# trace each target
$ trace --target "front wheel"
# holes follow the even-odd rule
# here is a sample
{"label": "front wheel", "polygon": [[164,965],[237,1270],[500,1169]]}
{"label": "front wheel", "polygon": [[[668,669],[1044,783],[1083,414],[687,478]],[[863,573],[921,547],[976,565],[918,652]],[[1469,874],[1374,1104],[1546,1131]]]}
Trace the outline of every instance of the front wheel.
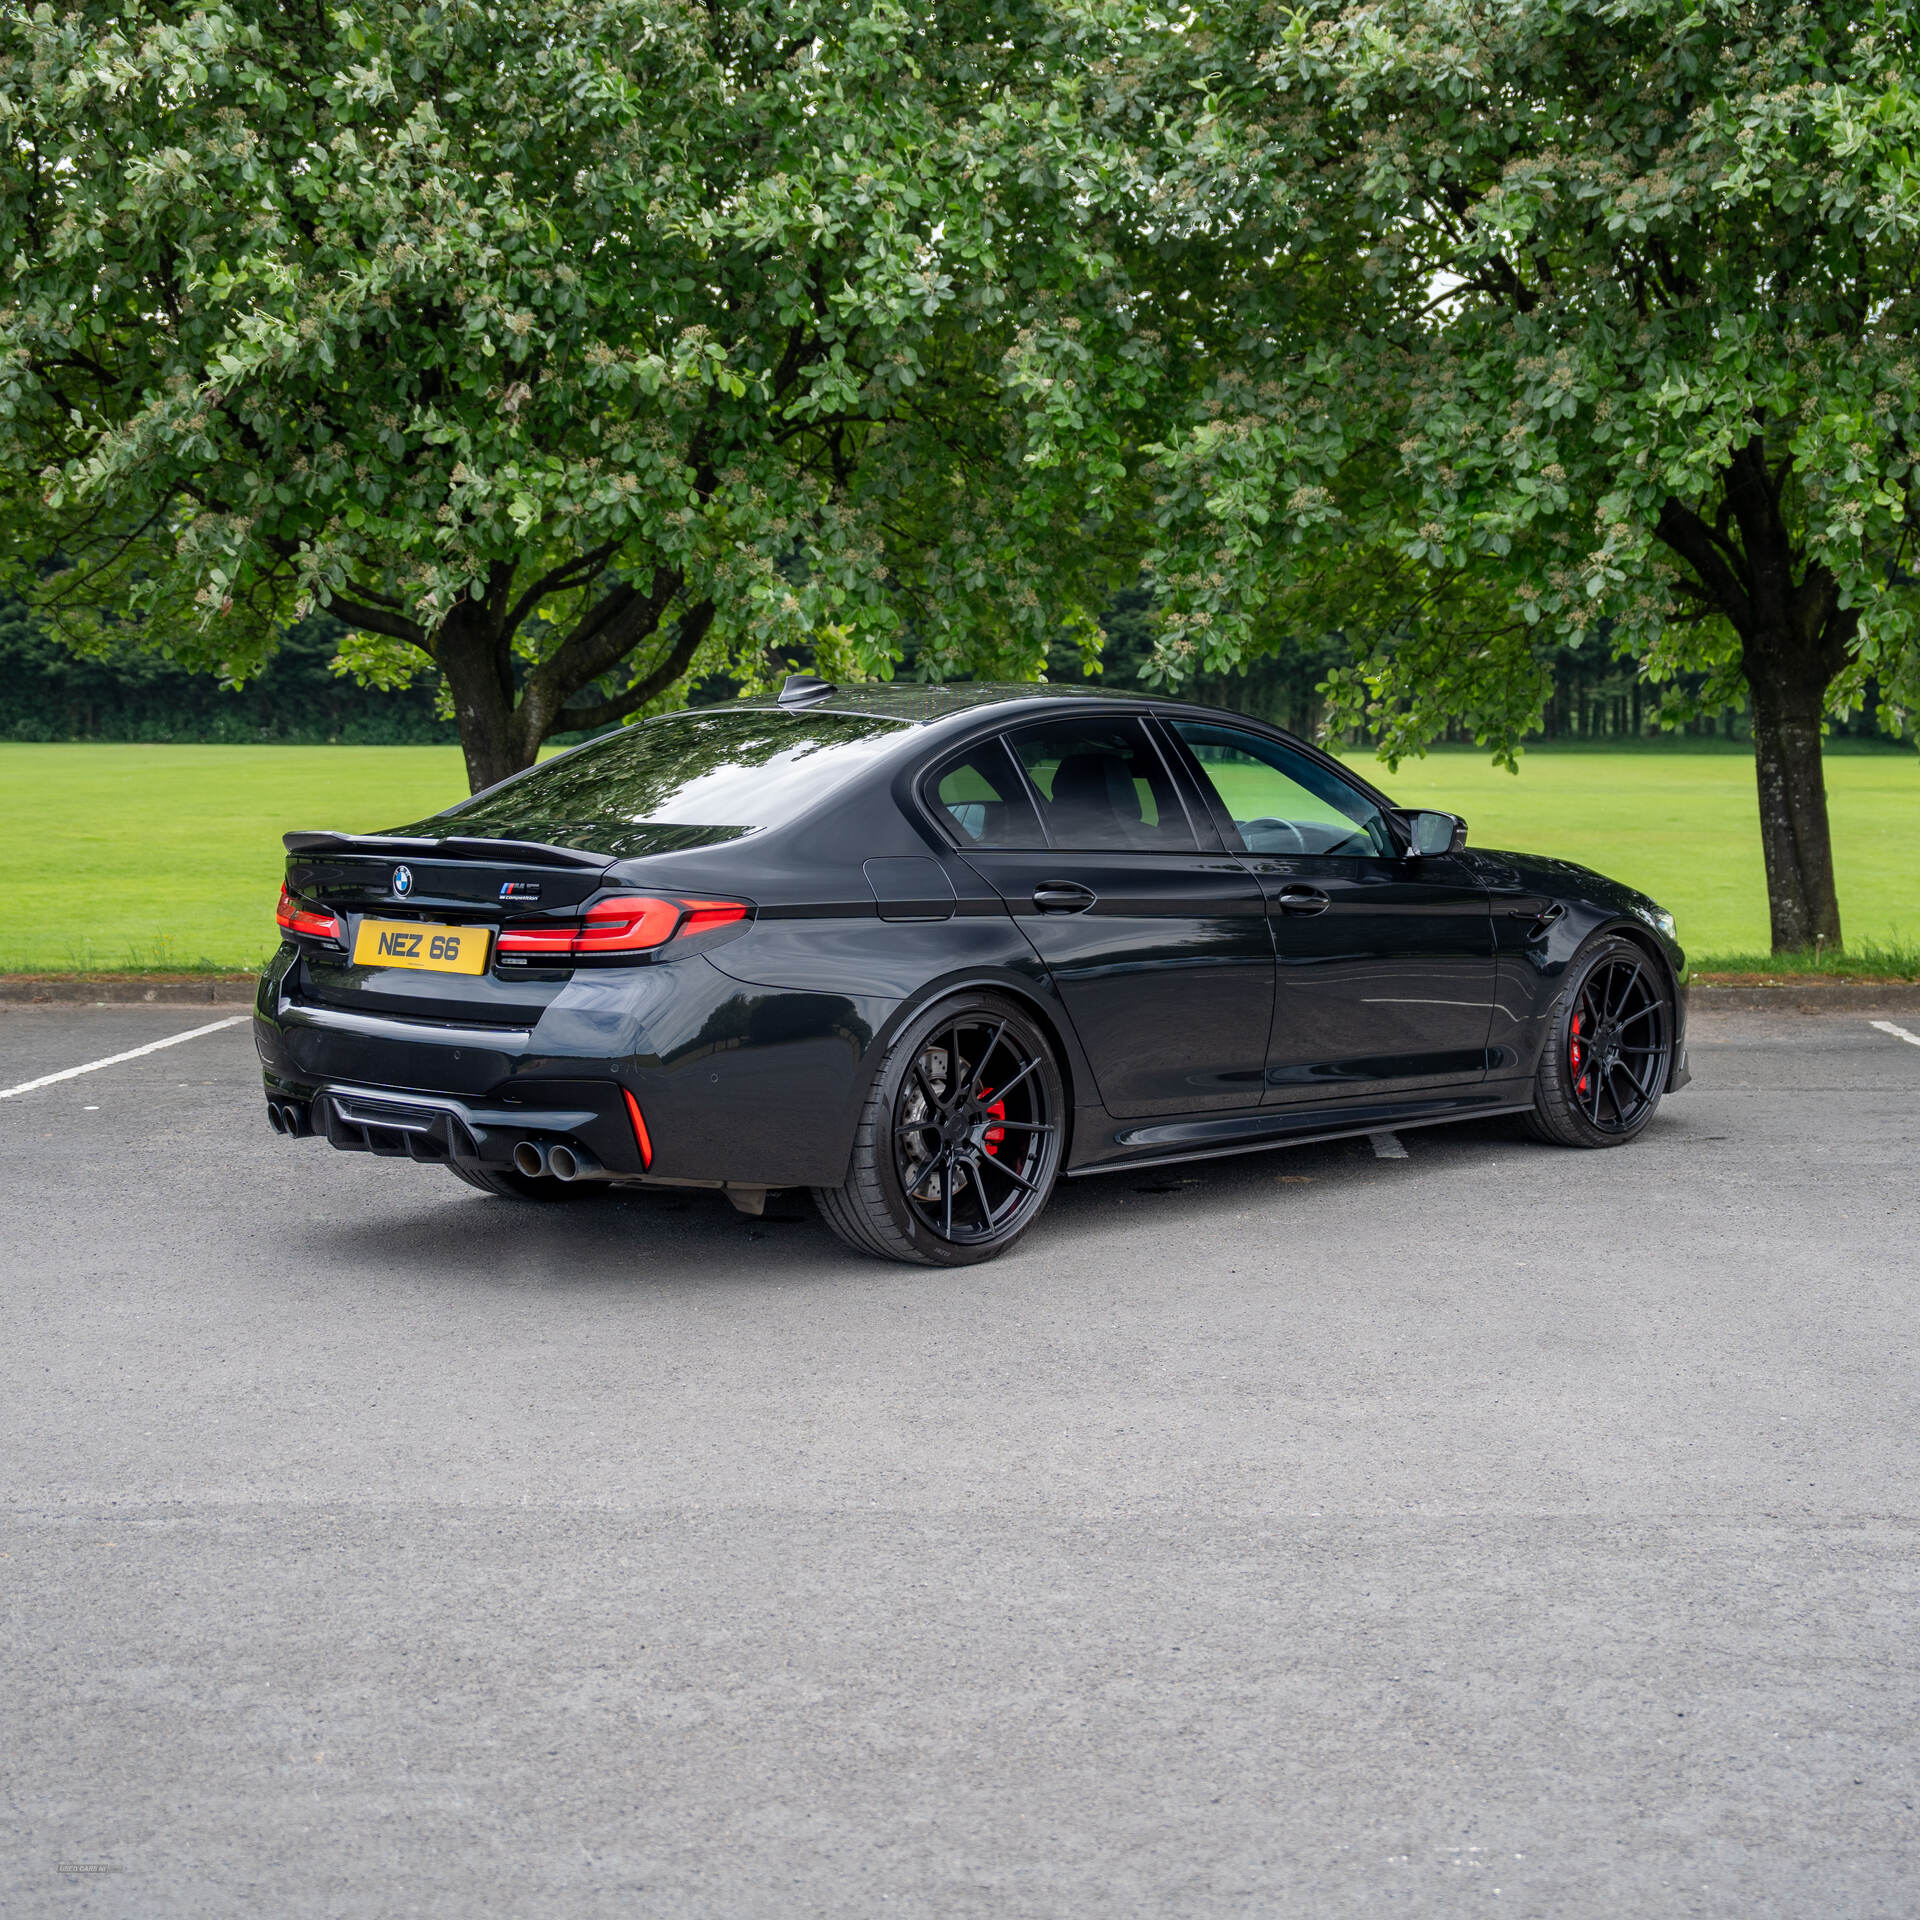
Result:
{"label": "front wheel", "polygon": [[1038,1024],[1012,1000],[983,992],[946,1002],[915,1020],[889,1051],[863,1108],[846,1185],[813,1190],[817,1207],[833,1233],[855,1250],[910,1263],[951,1267],[983,1261],[1004,1252],[1040,1214],[1057,1176],[1064,1146],[1065,1088],[1053,1051]]}
{"label": "front wheel", "polygon": [[1536,1074],[1534,1107],[1522,1123],[1534,1138],[1561,1145],[1592,1148],[1619,1146],[1636,1137],[1651,1122],[1671,1071],[1674,1030],[1673,1002],[1657,964],[1636,943],[1616,936],[1601,939],[1575,957],[1552,1015],[1548,1039]]}

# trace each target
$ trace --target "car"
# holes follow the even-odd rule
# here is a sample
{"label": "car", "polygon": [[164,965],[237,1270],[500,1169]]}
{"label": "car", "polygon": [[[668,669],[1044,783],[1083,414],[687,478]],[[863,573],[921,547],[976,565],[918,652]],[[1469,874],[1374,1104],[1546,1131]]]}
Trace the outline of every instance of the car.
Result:
{"label": "car", "polygon": [[1631,1142],[1687,1078],[1685,965],[1670,916],[1644,895],[1566,860],[1471,848],[1458,816],[1401,807],[1327,753],[1263,721],[1191,703],[1071,685],[835,684],[795,674],[778,696],[667,714],[591,740],[422,821],[381,834],[291,831],[278,916],[283,941],[261,976],[254,1023],[271,1125],[284,1136],[443,1165],[467,1185],[513,1201],[563,1201],[631,1186],[709,1188],[756,1214],[771,1194],[808,1190],[832,1232],[863,1254],[941,1267],[997,1256],[1034,1224],[1057,1181],[1291,1144],[1511,1114],[1537,1139],[1587,1149]]}

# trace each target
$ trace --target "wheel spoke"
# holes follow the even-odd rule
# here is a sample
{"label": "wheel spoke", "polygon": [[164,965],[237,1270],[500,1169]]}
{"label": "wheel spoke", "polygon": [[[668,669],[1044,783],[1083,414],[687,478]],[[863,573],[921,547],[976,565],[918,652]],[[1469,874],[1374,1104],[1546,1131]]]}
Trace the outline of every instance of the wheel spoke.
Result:
{"label": "wheel spoke", "polygon": [[1055,1123],[1020,1121],[996,1118],[991,1120],[991,1127],[996,1130],[1014,1130],[1023,1131],[1033,1134],[1051,1134],[1056,1131]]}
{"label": "wheel spoke", "polygon": [[1634,1088],[1642,1105],[1654,1097],[1649,1087],[1631,1067],[1622,1059],[1617,1064],[1616,1070],[1624,1076]]}
{"label": "wheel spoke", "polygon": [[1039,1064],[1039,1058],[1035,1057],[1027,1062],[1012,1078],[994,1090],[995,1098],[1003,1101],[1007,1094],[1033,1073]]}
{"label": "wheel spoke", "polygon": [[913,1076],[919,1083],[923,1097],[927,1102],[931,1114],[938,1114],[942,1109],[942,1102],[940,1096],[936,1094],[917,1057],[912,1064],[911,1071]]}
{"label": "wheel spoke", "polygon": [[984,1232],[991,1234],[997,1223],[995,1210],[980,1174],[978,1155],[970,1155],[967,1160],[971,1170],[970,1188],[980,1212]]}
{"label": "wheel spoke", "polygon": [[1623,1029],[1661,1011],[1662,1003],[1656,999],[1650,1001],[1647,1006],[1634,1013],[1627,1015],[1617,1024]]}
{"label": "wheel spoke", "polygon": [[995,1030],[986,1047],[975,1064],[969,1084],[974,1080],[984,1081],[985,1069],[1005,1034],[1007,1023],[1003,1020]]}
{"label": "wheel spoke", "polygon": [[988,1167],[1027,1193],[1037,1193],[1038,1187],[1004,1163],[991,1156],[974,1155],[973,1163],[979,1171]]}
{"label": "wheel spoke", "polygon": [[1616,1022],[1628,1003],[1635,985],[1641,980],[1642,968],[1636,963],[1632,968],[1625,985],[1620,991],[1617,1001],[1613,1002],[1609,1010],[1610,1018]]}
{"label": "wheel spoke", "polygon": [[1615,1078],[1618,1071],[1617,1065],[1608,1065],[1601,1070],[1599,1077],[1601,1088],[1605,1096],[1613,1105],[1616,1124],[1622,1122],[1625,1116]]}
{"label": "wheel spoke", "polygon": [[942,1187],[944,1203],[944,1214],[943,1235],[950,1241],[953,1237],[953,1163],[949,1155],[943,1163]]}

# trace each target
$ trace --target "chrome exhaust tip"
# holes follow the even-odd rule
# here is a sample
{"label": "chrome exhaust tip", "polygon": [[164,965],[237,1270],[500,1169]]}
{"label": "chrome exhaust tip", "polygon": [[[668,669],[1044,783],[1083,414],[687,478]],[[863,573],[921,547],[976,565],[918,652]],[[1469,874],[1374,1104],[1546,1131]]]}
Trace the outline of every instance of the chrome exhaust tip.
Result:
{"label": "chrome exhaust tip", "polygon": [[523,1139],[515,1144],[512,1153],[512,1161],[516,1170],[526,1177],[533,1178],[541,1177],[548,1172],[549,1156],[545,1149],[533,1141]]}
{"label": "chrome exhaust tip", "polygon": [[602,1171],[599,1164],[587,1150],[581,1147],[562,1142],[552,1147],[547,1154],[547,1167],[552,1176],[564,1182],[593,1177]]}

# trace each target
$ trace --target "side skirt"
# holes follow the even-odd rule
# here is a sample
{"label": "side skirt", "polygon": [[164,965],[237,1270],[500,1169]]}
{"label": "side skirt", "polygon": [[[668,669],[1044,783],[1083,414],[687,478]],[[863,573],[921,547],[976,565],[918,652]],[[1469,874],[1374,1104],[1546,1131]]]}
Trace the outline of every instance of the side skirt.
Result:
{"label": "side skirt", "polygon": [[1149,1125],[1124,1129],[1113,1137],[1117,1152],[1066,1171],[1069,1179],[1399,1130],[1451,1124],[1524,1112],[1532,1108],[1530,1089],[1523,1098],[1519,1087],[1510,1086],[1445,1100],[1386,1102],[1284,1114],[1265,1113]]}

